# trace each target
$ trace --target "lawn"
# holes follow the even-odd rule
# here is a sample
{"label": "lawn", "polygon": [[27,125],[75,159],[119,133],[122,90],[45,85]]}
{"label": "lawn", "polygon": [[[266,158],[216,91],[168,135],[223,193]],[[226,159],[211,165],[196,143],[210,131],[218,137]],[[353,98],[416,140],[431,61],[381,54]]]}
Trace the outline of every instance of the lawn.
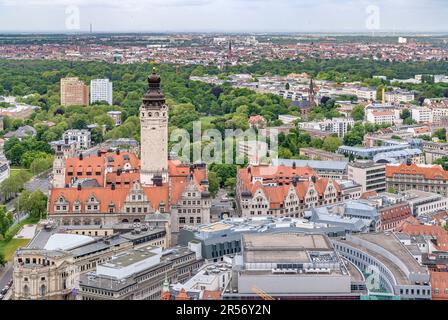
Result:
{"label": "lawn", "polygon": [[0,253],[2,253],[7,261],[11,261],[15,253],[16,249],[27,245],[30,240],[28,239],[12,239],[9,241],[0,241]]}
{"label": "lawn", "polygon": [[4,254],[6,260],[9,261],[11,260],[17,248],[27,245],[30,239],[15,239],[13,238],[22,227],[26,224],[34,224],[38,222],[34,219],[30,218],[27,218],[22,221],[14,226],[10,227],[6,234],[6,238],[0,241],[0,253]]}
{"label": "lawn", "polygon": [[23,168],[19,167],[11,167],[10,172],[10,176],[13,177],[17,176],[20,173],[18,172],[24,171],[30,173],[30,170],[28,169]]}

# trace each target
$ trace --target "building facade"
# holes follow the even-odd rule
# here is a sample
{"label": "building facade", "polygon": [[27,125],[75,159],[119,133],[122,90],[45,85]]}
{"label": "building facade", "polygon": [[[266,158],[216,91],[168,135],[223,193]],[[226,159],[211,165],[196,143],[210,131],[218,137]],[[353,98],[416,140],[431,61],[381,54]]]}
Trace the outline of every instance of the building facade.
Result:
{"label": "building facade", "polygon": [[437,193],[447,197],[448,193],[448,174],[440,165],[427,165],[407,163],[403,164],[390,164],[386,165],[386,179],[388,188],[393,188],[398,191],[405,191],[413,189],[429,192]]}
{"label": "building facade", "polygon": [[69,78],[62,78],[60,83],[61,99],[61,106],[85,106],[89,105],[89,87],[84,84],[79,78],[75,77]]}
{"label": "building facade", "polygon": [[145,221],[158,214],[169,214],[171,232],[177,233],[183,226],[209,223],[210,219],[211,196],[208,190],[207,170],[204,164],[187,164],[175,159],[168,160],[167,127],[168,108],[165,104],[164,96],[160,88],[160,77],[154,73],[148,78],[149,88],[143,99],[140,114],[142,123],[140,160],[135,152],[121,151],[118,147],[115,152],[100,150],[96,153],[85,156],[81,153],[76,157],[65,157],[61,154],[57,174],[54,180],[59,182],[51,189],[48,205],[48,213],[54,220],[63,225],[109,225],[117,223],[137,223]]}
{"label": "building facade", "polygon": [[90,81],[90,103],[92,104],[96,102],[102,101],[106,101],[109,105],[113,105],[113,87],[112,82],[108,79],[95,79]]}
{"label": "building facade", "polygon": [[66,131],[65,131],[63,135],[63,140],[67,142],[68,143],[72,142],[76,142],[77,146],[76,145],[77,150],[85,150],[90,148],[91,146],[91,133],[89,130],[83,129],[79,130],[77,129],[71,129]]}
{"label": "building facade", "polygon": [[386,191],[386,172],[385,165],[380,163],[375,163],[372,161],[359,161],[355,162],[348,163],[348,179],[352,180],[361,185],[363,192],[367,192],[371,191],[382,192]]}

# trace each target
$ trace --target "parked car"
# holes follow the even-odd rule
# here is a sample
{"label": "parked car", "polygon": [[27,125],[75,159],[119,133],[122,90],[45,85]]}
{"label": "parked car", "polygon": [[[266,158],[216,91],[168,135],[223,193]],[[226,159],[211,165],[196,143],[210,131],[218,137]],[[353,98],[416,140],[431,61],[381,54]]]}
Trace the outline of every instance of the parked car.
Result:
{"label": "parked car", "polygon": [[8,282],[8,286],[11,287],[13,283],[13,279],[12,279]]}
{"label": "parked car", "polygon": [[8,289],[6,287],[4,288],[0,291],[0,294],[5,295],[7,293]]}

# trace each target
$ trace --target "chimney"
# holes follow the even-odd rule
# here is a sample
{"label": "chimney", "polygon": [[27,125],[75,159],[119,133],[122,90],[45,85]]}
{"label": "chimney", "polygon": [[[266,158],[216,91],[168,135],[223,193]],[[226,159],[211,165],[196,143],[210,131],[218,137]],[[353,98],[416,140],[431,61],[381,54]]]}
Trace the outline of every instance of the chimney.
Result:
{"label": "chimney", "polygon": [[312,176],[311,177],[311,181],[314,183],[318,182],[317,181],[317,177],[314,175]]}
{"label": "chimney", "polygon": [[116,155],[120,155],[120,150],[118,147],[116,150]]}
{"label": "chimney", "polygon": [[79,192],[82,188],[81,183],[78,183],[77,188],[77,189]]}
{"label": "chimney", "polygon": [[111,190],[115,190],[116,188],[116,187],[115,183],[112,183],[111,186]]}
{"label": "chimney", "polygon": [[296,176],[295,175],[292,179],[292,183],[294,187],[296,187],[298,183],[298,177]]}
{"label": "chimney", "polygon": [[79,160],[83,160],[83,155],[81,152],[79,155]]}
{"label": "chimney", "polygon": [[101,157],[102,153],[101,150],[98,150],[97,152],[97,156],[100,157]]}
{"label": "chimney", "polygon": [[117,170],[117,176],[120,176],[122,172],[122,170],[123,169],[119,168]]}
{"label": "chimney", "polygon": [[295,169],[296,169],[296,162],[294,161],[292,165],[292,168]]}

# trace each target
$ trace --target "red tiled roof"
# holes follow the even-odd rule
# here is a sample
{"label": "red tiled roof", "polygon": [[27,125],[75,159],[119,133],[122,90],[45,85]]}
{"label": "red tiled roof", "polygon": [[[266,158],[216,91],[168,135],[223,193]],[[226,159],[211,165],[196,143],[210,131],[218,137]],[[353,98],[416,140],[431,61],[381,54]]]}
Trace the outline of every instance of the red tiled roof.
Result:
{"label": "red tiled roof", "polygon": [[[280,208],[285,201],[291,187],[293,187],[300,200],[304,200],[307,193],[312,184],[314,184],[314,188],[319,195],[323,195],[330,182],[334,186],[337,192],[341,192],[341,189],[339,185],[336,181],[325,178],[320,178],[315,174],[314,170],[309,167],[300,167],[294,168],[281,166],[279,167],[255,166],[250,166],[249,169],[239,169],[239,180],[242,184],[242,189],[249,191],[253,194],[260,189],[270,202],[270,208],[275,209]],[[252,181],[252,177],[261,177],[264,181],[282,183],[275,186],[266,186],[258,180],[254,183]],[[292,178],[298,176],[303,177],[294,187],[292,183]],[[314,183],[310,181],[312,176],[316,177],[316,182]]]}
{"label": "red tiled roof", "polygon": [[443,228],[439,226],[429,225],[424,225],[415,223],[405,222],[397,229],[401,232],[407,233],[411,235],[423,235],[432,236],[437,239],[437,244],[436,246],[438,250],[444,251],[448,251],[448,232]]}
{"label": "red tiled roof", "polygon": [[214,291],[204,290],[203,296],[203,300],[221,300],[221,292],[219,291]]}
{"label": "red tiled roof", "polygon": [[266,120],[263,116],[259,115],[255,115],[257,116],[253,116],[249,117],[248,123],[249,122],[251,124],[255,124],[261,122],[266,122]]}
{"label": "red tiled roof", "polygon": [[395,174],[414,175],[424,175],[425,179],[434,180],[444,180],[448,179],[448,172],[443,169],[440,165],[426,166],[420,166],[414,163],[410,165],[404,163],[399,165],[386,165],[386,177],[392,178]]}
{"label": "red tiled roof", "polygon": [[[102,153],[100,156],[96,155],[84,158],[80,161],[79,157],[75,158],[70,158],[66,160],[66,184],[71,184],[73,178],[84,179],[96,179],[100,187],[83,187],[80,191],[76,187],[66,188],[57,188],[51,190],[49,202],[49,210],[50,214],[54,213],[54,205],[56,200],[62,195],[69,203],[69,212],[72,212],[73,204],[78,199],[81,203],[81,212],[85,212],[84,203],[93,195],[101,203],[100,208],[100,213],[105,213],[109,212],[108,208],[111,203],[115,204],[115,213],[120,210],[133,183],[140,180],[140,161],[135,154],[127,152],[123,152],[119,154],[113,153]],[[200,183],[207,178],[207,172],[205,167],[195,167],[190,170],[190,166],[182,165],[180,161],[176,160],[168,162],[169,183],[161,186],[144,186],[143,190],[155,210],[158,210],[162,201],[164,202],[166,210],[169,210],[172,204],[176,204],[190,181],[195,184],[200,192],[205,191],[206,187]],[[128,162],[132,169],[128,171],[124,170],[119,176],[116,169],[123,169]],[[112,182],[116,184],[115,190],[110,189]],[[106,172],[105,167],[112,168],[112,172]],[[108,183],[104,187],[104,178]],[[102,172],[97,176],[95,172]],[[77,175],[78,170],[82,175]],[[70,171],[73,175],[69,176]],[[87,174],[91,171],[91,175]]]}

